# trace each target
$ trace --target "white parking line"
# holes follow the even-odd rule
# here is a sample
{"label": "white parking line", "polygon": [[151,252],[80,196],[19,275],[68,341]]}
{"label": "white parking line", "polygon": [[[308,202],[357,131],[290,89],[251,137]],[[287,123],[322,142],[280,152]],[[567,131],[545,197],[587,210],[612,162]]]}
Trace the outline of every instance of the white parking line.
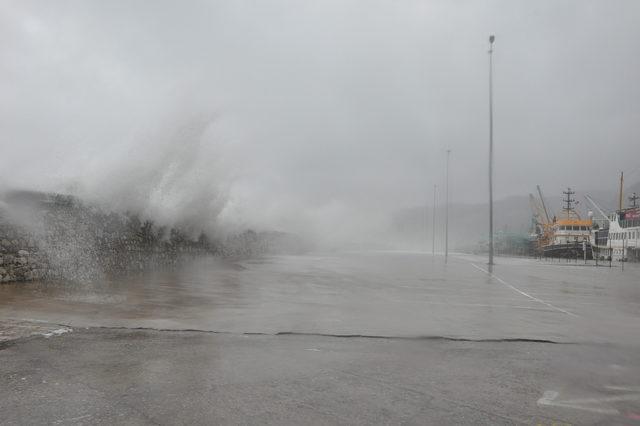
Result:
{"label": "white parking line", "polygon": [[553,406],[588,411],[603,414],[616,415],[620,414],[618,410],[613,408],[597,406],[595,407],[587,405],[590,403],[571,401],[557,401],[556,399],[559,393],[555,391],[545,391],[542,398],[537,401],[537,405],[549,406]]}
{"label": "white parking line", "polygon": [[[556,391],[545,391],[542,397],[537,401],[538,405],[554,406],[594,412],[602,414],[610,414],[615,415],[620,414],[619,410],[605,404],[612,402],[631,402],[640,401],[640,393],[636,393],[590,398],[583,398],[562,400],[558,400],[559,393]],[[623,390],[627,391],[637,389],[639,387],[628,387],[605,386],[605,388],[616,390]]]}
{"label": "white parking line", "polygon": [[508,283],[499,277],[485,269],[484,269],[473,263],[470,263],[473,267],[487,274],[492,278],[504,285],[521,294],[535,301],[545,305],[555,310],[566,314],[575,317],[579,317],[579,315],[573,313],[560,308],[553,305],[552,304],[537,298],[523,291]]}

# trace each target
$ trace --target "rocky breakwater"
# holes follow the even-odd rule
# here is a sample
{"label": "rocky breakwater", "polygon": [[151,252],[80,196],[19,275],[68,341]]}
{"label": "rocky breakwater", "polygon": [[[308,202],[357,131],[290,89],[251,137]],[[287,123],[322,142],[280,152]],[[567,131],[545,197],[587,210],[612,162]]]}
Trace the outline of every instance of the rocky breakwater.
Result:
{"label": "rocky breakwater", "polygon": [[25,281],[43,278],[47,276],[49,271],[49,265],[47,256],[42,254],[37,246],[35,239],[27,233],[15,227],[6,225],[0,225],[0,282]]}
{"label": "rocky breakwater", "polygon": [[134,214],[125,214],[105,211],[97,206],[88,205],[70,196],[23,191],[15,191],[0,197],[0,282],[25,281],[40,279],[56,279],[80,282],[94,281],[109,276],[149,269],[177,267],[186,259],[204,255],[212,255],[237,258],[269,254],[302,252],[305,246],[299,238],[289,234],[277,232],[256,232],[249,230],[217,239],[212,238],[202,233],[194,237],[193,232],[159,226]]}
{"label": "rocky breakwater", "polygon": [[137,215],[107,212],[96,206],[87,205],[70,196],[23,191],[15,191],[3,196],[0,201],[0,282],[25,281],[40,279],[56,279],[80,282],[88,282],[123,273],[153,268],[177,266],[185,257],[218,253],[218,246],[203,235],[194,239],[179,230],[156,226],[151,221],[141,221]]}

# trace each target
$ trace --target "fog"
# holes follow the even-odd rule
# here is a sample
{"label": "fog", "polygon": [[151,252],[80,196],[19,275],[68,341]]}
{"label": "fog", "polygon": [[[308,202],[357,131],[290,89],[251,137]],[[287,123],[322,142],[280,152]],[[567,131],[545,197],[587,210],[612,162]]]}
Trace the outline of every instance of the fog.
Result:
{"label": "fog", "polygon": [[615,190],[619,171],[624,169],[631,182],[640,180],[640,83],[640,4],[636,1],[321,1],[228,1],[205,2],[137,1],[2,1],[0,7],[0,187],[69,193],[118,211],[134,211],[163,224],[196,227],[207,230],[256,228],[294,232],[326,242],[371,242],[385,237],[396,211],[431,202],[433,184],[444,187],[446,149],[451,149],[451,202],[477,204],[487,199],[488,115],[488,34],[495,34],[495,198],[526,195],[539,183],[547,194],[557,194],[568,185],[583,190]]}

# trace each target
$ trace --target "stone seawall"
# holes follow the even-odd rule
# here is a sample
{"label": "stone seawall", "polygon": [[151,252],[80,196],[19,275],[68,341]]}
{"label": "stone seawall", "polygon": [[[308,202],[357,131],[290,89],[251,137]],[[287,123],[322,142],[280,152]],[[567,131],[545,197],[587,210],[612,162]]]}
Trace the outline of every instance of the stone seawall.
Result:
{"label": "stone seawall", "polygon": [[83,282],[96,280],[106,276],[153,268],[174,267],[186,258],[204,255],[215,255],[233,257],[253,256],[273,252],[286,252],[288,245],[298,252],[301,246],[287,234],[274,232],[260,233],[249,231],[227,237],[223,240],[213,240],[202,234],[195,238],[180,230],[157,226],[149,221],[141,221],[137,215],[106,212],[94,206],[88,206],[71,197],[66,196],[28,192],[15,192],[4,198],[4,209],[0,209],[0,282],[25,281],[40,279],[62,279]]}
{"label": "stone seawall", "polygon": [[39,249],[36,240],[25,232],[13,226],[5,224],[0,224],[0,282],[21,281],[25,281],[39,279],[49,274],[49,264],[47,256],[42,254]]}
{"label": "stone seawall", "polygon": [[83,205],[67,197],[47,198],[47,202],[17,207],[20,213],[29,212],[23,217],[0,215],[0,282],[23,281],[42,279],[63,279],[77,281],[91,281],[110,275],[156,267],[173,267],[187,256],[217,253],[216,245],[210,243],[204,236],[194,241],[177,230],[167,230],[155,227],[149,222],[142,223],[134,215],[107,214]]}

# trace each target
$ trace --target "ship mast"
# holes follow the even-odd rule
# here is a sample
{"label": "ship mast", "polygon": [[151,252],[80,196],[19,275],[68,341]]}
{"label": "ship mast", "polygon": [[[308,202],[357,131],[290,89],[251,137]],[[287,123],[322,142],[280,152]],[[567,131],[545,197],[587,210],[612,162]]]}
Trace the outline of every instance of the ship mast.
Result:
{"label": "ship mast", "polygon": [[573,216],[577,216],[574,206],[575,199],[571,197],[575,194],[575,191],[572,191],[570,187],[566,191],[562,191],[566,198],[563,198],[563,212],[565,212],[568,219]]}
{"label": "ship mast", "polygon": [[619,206],[618,210],[622,210],[623,208],[623,189],[624,175],[622,171],[621,173],[620,179],[619,198]]}
{"label": "ship mast", "polygon": [[640,199],[635,192],[634,192],[630,198],[629,196],[629,200],[631,204],[631,208],[635,208],[639,206],[637,206],[637,201]]}

